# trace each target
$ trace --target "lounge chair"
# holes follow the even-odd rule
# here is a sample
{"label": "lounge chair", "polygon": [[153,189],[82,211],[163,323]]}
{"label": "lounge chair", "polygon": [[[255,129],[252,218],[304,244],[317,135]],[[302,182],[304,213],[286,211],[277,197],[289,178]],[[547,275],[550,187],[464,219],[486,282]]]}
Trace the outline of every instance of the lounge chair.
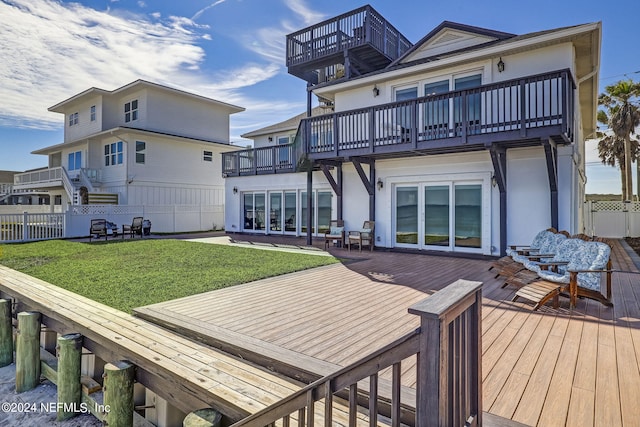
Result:
{"label": "lounge chair", "polygon": [[512,257],[514,255],[527,255],[533,253],[538,252],[545,238],[553,233],[558,232],[554,228],[551,228],[538,232],[529,246],[521,245],[510,245],[506,250],[506,255],[497,260],[489,267],[489,271],[496,269],[496,278],[502,275],[508,275],[513,274],[506,271],[517,263]]}
{"label": "lounge chair", "polygon": [[370,221],[366,220],[368,221],[364,221],[362,229],[354,231],[349,231],[347,238],[350,252],[353,244],[357,244],[359,246],[359,250],[361,253],[363,245],[368,245],[371,252],[373,250],[375,235],[374,231],[375,223],[374,221]]}
{"label": "lounge chair", "polygon": [[[538,248],[534,251],[520,252],[512,253],[511,257],[513,262],[507,265],[502,266],[501,270],[496,275],[496,277],[501,276],[505,277],[508,280],[521,271],[525,270],[525,263],[533,260],[543,262],[551,258],[556,254],[558,246],[565,240],[567,239],[567,235],[564,233],[555,233],[551,232],[545,234]],[[507,282],[501,286],[504,287]]]}
{"label": "lounge chair", "polygon": [[[565,244],[562,249],[570,252],[567,262],[563,261],[563,266],[554,271],[548,268],[544,269],[538,266],[537,275],[538,279],[524,286],[517,291],[512,301],[522,298],[530,300],[536,303],[534,311],[552,298],[556,301],[560,292],[568,292],[570,299],[570,307],[574,309],[578,297],[584,297],[596,300],[607,306],[612,306],[611,297],[611,274],[612,270],[610,257],[611,249],[609,245],[601,241],[591,241],[587,242],[580,239],[568,239],[575,242],[576,246],[571,251],[570,244]],[[604,294],[603,295],[602,273],[606,274]],[[537,268],[530,264],[529,268]]]}
{"label": "lounge chair", "polygon": [[329,230],[325,234],[325,248],[326,250],[331,242],[336,241],[339,247],[344,247],[344,239],[345,235],[344,228],[344,220],[331,220]]}
{"label": "lounge chair", "polygon": [[90,224],[89,241],[95,236],[97,238],[104,236],[105,240],[107,240],[108,233],[107,232],[107,221],[104,219],[92,219]]}
{"label": "lounge chair", "polygon": [[128,224],[123,225],[123,234],[129,234],[132,238],[138,233],[142,239],[143,233],[143,217],[134,217],[131,225],[126,225]]}

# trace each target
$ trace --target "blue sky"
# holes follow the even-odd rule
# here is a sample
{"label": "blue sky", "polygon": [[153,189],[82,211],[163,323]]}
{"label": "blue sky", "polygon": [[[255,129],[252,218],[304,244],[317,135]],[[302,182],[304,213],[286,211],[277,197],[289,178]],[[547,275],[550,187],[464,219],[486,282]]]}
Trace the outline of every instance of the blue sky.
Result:
{"label": "blue sky", "polygon": [[[280,121],[304,111],[306,103],[305,82],[287,74],[284,58],[286,34],[364,5],[363,1],[261,0],[93,0],[77,1],[25,0],[0,0],[0,170],[25,170],[46,165],[46,157],[29,154],[33,150],[62,142],[64,121],[60,114],[47,112],[47,108],[90,87],[112,90],[139,78],[197,93],[247,108],[245,112],[236,114],[231,117],[231,142],[243,143],[240,134]],[[390,1],[386,0],[369,3],[412,41],[416,42],[442,21],[447,20],[519,34],[590,22],[603,21],[603,32],[600,88],[624,78],[640,79],[640,45],[637,30],[640,2],[636,0],[618,0],[615,7],[604,7],[592,0],[524,0],[516,2],[512,0],[455,0],[428,2],[422,0]],[[589,154],[587,160],[588,192],[620,193],[619,171],[600,165],[597,155]]]}

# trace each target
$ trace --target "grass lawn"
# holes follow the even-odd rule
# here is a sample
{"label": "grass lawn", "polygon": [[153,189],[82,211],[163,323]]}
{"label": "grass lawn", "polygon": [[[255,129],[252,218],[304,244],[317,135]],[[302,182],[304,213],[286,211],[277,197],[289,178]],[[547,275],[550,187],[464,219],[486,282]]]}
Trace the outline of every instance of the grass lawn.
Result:
{"label": "grass lawn", "polygon": [[287,273],[339,262],[334,258],[330,257],[261,250],[166,239],[113,242],[89,244],[57,240],[0,246],[0,264],[15,269],[123,311],[130,312],[133,308]]}

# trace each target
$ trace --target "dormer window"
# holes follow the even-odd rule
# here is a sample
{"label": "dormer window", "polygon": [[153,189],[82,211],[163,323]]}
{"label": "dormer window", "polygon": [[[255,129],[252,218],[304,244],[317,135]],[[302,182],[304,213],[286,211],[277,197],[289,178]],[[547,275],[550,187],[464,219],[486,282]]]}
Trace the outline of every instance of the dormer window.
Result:
{"label": "dormer window", "polygon": [[78,112],[76,112],[69,115],[69,126],[77,125],[78,123],[78,119],[79,115]]}
{"label": "dormer window", "polygon": [[124,104],[125,122],[127,123],[138,119],[138,100],[133,100]]}

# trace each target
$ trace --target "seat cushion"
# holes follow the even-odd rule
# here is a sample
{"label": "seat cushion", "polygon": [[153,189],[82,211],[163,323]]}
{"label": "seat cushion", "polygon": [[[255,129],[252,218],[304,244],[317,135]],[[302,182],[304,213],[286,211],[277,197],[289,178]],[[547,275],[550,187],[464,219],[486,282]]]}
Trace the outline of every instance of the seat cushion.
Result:
{"label": "seat cushion", "polygon": [[330,229],[329,234],[335,236],[341,236],[344,230],[344,227],[340,227],[332,226]]}

